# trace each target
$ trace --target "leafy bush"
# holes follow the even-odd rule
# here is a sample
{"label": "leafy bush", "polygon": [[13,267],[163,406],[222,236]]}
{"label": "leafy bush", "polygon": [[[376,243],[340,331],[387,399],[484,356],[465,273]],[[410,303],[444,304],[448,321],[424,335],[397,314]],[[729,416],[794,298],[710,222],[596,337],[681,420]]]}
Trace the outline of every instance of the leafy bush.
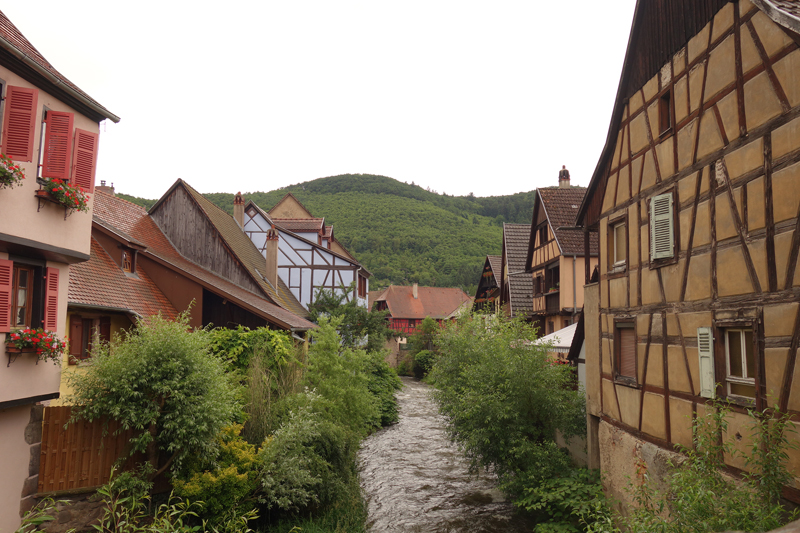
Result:
{"label": "leafy bush", "polygon": [[422,350],[414,355],[414,364],[415,374],[422,378],[429,373],[433,366],[435,361],[435,354],[428,350]]}
{"label": "leafy bush", "polygon": [[218,328],[211,330],[209,344],[211,351],[219,356],[237,370],[244,372],[248,369],[252,358],[257,354],[270,363],[269,368],[286,364],[294,358],[294,345],[288,332],[271,330],[267,328],[252,329],[239,325],[236,329]]}
{"label": "leafy bush", "polygon": [[202,516],[212,525],[220,525],[231,519],[231,513],[239,515],[246,513],[255,508],[255,492],[258,486],[256,449],[240,436],[242,425],[231,425],[223,429],[217,438],[219,452],[213,457],[197,457],[187,469],[190,474],[184,478],[178,477],[173,478],[173,486],[177,495],[187,500],[204,502]]}
{"label": "leafy bush", "polygon": [[397,400],[394,393],[402,388],[402,383],[395,370],[386,363],[382,352],[374,352],[369,354],[366,371],[367,375],[367,387],[370,393],[377,399],[380,416],[380,425],[385,426],[396,423],[399,418]]}
{"label": "leafy bush", "polygon": [[723,474],[724,454],[736,454],[732,438],[726,443],[718,439],[727,429],[730,408],[723,400],[706,404],[706,414],[693,422],[693,448],[681,448],[686,458],[668,479],[666,493],[658,491],[649,479],[645,465],[640,466],[641,483],[631,488],[638,506],[626,521],[629,531],[647,533],[700,533],[731,530],[752,531],[767,531],[777,528],[798,516],[797,510],[789,514],[779,502],[780,488],[791,476],[786,467],[786,449],[792,445],[787,434],[790,430],[790,415],[768,411],[764,413],[749,412],[753,427],[751,452],[744,460],[754,469],[739,482]]}
{"label": "leafy bush", "polygon": [[585,401],[582,392],[574,390],[570,367],[552,365],[546,354],[546,346],[533,345],[537,333],[532,326],[518,320],[502,321],[482,314],[463,318],[446,326],[435,340],[439,351],[431,376],[437,387],[433,395],[447,421],[452,438],[461,444],[474,469],[481,467],[492,468],[498,475],[501,488],[514,497],[521,496],[524,489],[561,475],[570,469],[570,458],[554,443],[557,428],[568,438],[585,432]]}
{"label": "leafy bush", "polygon": [[[151,317],[149,322],[138,320],[136,329],[112,340],[112,348],[102,343],[94,352],[92,362],[85,373],[74,373],[69,377],[74,388],[72,422],[107,417],[119,420],[121,430],[136,429],[140,432],[130,440],[130,453],[146,452],[148,462],[157,470],[152,477],[172,466],[176,470],[188,455],[214,455],[217,444],[216,437],[222,427],[232,422],[240,411],[235,384],[226,373],[226,364],[210,353],[207,331],[190,331],[188,312],[184,312],[173,323],[159,316]],[[166,462],[161,459],[161,453],[170,454]]]}
{"label": "leafy bush", "polygon": [[599,471],[580,468],[569,471],[568,475],[545,480],[533,487],[525,488],[524,495],[514,503],[534,514],[538,523],[534,530],[537,533],[556,531],[580,533],[588,526],[612,523],[612,510],[603,492]]}

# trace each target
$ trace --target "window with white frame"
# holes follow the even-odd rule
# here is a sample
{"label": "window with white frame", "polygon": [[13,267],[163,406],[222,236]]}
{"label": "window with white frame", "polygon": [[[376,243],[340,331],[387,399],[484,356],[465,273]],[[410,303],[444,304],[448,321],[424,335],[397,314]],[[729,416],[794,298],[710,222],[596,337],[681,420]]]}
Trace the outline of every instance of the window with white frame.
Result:
{"label": "window with white frame", "polygon": [[609,223],[608,244],[609,270],[613,272],[624,270],[627,264],[627,226],[625,218]]}
{"label": "window with white frame", "polygon": [[756,362],[754,350],[754,339],[753,330],[749,328],[732,328],[724,330],[726,369],[726,391],[728,395],[751,399],[755,399],[756,395],[755,379],[756,375]]}

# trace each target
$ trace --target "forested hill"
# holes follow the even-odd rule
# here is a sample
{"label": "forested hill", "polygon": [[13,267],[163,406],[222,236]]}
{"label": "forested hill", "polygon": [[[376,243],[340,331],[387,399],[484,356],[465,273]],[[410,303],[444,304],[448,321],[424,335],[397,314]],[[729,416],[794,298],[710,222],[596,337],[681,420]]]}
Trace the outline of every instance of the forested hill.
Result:
{"label": "forested hill", "polygon": [[[530,223],[534,191],[505,196],[485,197],[444,195],[386,177],[371,175],[343,175],[319,179],[267,192],[244,193],[245,201],[252,200],[267,211],[290,191],[314,216],[325,217],[326,223],[334,225],[334,236],[352,252],[373,275],[369,289],[385,287],[389,284],[409,284],[414,282],[431,286],[460,286],[469,294],[473,294],[486,254],[501,254],[502,222]],[[231,214],[234,195],[227,193],[212,193],[204,196]],[[142,205],[153,201],[119,195]]]}

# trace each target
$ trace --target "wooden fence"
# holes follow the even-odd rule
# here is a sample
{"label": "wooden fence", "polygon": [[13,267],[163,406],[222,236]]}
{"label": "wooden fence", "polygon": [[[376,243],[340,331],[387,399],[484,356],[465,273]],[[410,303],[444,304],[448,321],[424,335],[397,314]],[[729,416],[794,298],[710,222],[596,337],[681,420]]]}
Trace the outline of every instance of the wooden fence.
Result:
{"label": "wooden fence", "polygon": [[64,427],[71,415],[71,406],[57,406],[44,409],[38,493],[46,493],[56,491],[63,491],[100,486],[108,482],[111,472],[112,466],[118,458],[127,454],[129,439],[136,433],[132,430],[127,430],[118,435],[113,434],[120,427],[116,421],[109,421],[108,426],[108,434],[103,438],[104,420],[89,422],[84,421]]}

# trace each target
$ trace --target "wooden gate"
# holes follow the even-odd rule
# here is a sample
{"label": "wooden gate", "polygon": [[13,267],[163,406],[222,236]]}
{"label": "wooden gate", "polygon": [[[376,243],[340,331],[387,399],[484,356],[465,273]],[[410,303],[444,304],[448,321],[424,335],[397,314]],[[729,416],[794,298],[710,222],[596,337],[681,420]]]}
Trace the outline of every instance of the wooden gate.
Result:
{"label": "wooden gate", "polygon": [[135,434],[134,430],[127,430],[117,435],[113,435],[120,425],[115,421],[108,421],[107,435],[103,437],[105,420],[83,421],[64,427],[71,415],[72,406],[57,406],[44,408],[38,492],[44,493],[102,486],[108,482],[113,464],[120,457],[127,455],[129,439]]}

